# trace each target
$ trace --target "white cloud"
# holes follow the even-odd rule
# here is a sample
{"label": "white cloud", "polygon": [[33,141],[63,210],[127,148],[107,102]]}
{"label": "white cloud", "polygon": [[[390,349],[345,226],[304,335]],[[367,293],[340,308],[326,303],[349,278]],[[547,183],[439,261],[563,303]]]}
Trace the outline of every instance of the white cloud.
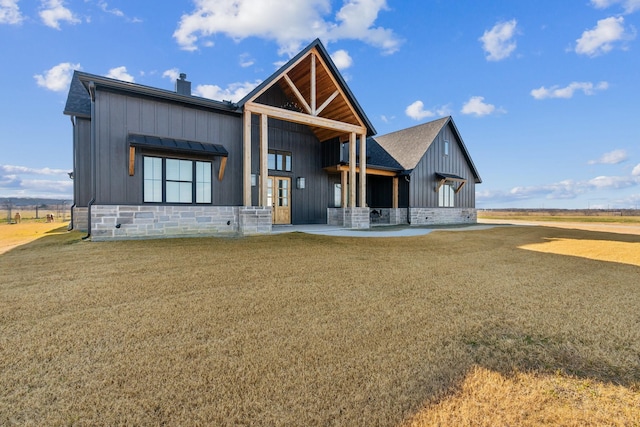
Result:
{"label": "white cloud", "polygon": [[80,70],[81,68],[80,64],[74,64],[67,62],[61,63],[44,72],[44,74],[34,75],[35,78],[38,85],[52,91],[63,91],[67,90],[71,81],[74,70]]}
{"label": "white cloud", "polygon": [[133,17],[134,18],[129,17],[121,10],[117,8],[109,8],[108,2],[100,0],[97,4],[101,10],[105,12],[124,19],[128,22],[135,23],[139,23],[143,21],[139,18]]}
{"label": "white cloud", "polygon": [[70,171],[63,169],[41,168],[31,168],[23,166],[7,165],[0,165],[0,172],[8,174],[25,174],[48,175],[65,175]]}
{"label": "white cloud", "polygon": [[461,110],[461,114],[474,115],[479,117],[496,113],[507,113],[504,109],[500,108],[496,108],[494,105],[483,102],[485,98],[481,96],[473,96],[464,104]]}
{"label": "white cloud", "polygon": [[0,24],[7,24],[16,25],[21,23],[24,19],[20,11],[18,4],[18,0],[0,0]]}
{"label": "white cloud", "polygon": [[232,102],[236,102],[240,100],[249,93],[257,86],[261,83],[260,79],[253,82],[231,83],[225,90],[216,85],[197,85],[194,91],[194,95],[202,97],[221,101],[224,100],[228,100]]}
{"label": "white cloud", "polygon": [[180,73],[178,68],[173,68],[163,72],[162,76],[163,78],[167,78],[174,82],[179,78]]}
{"label": "white cloud", "polygon": [[513,51],[515,50],[517,45],[514,39],[516,33],[517,21],[513,19],[509,21],[497,23],[494,27],[489,30],[485,31],[483,35],[479,40],[482,41],[483,48],[487,55],[486,58],[489,61],[499,61],[510,56]]}
{"label": "white cloud", "polygon": [[409,117],[415,120],[421,120],[425,118],[437,116],[447,116],[451,113],[448,105],[443,106],[434,108],[430,110],[425,110],[423,101],[418,100],[406,107],[405,114]]}
{"label": "white cloud", "polygon": [[617,149],[610,152],[603,154],[599,159],[595,160],[590,160],[587,164],[618,164],[623,162],[628,159],[628,155],[626,151],[622,149]]}
{"label": "white cloud", "polygon": [[611,17],[599,20],[593,29],[584,31],[581,37],[576,40],[575,53],[582,54],[592,57],[607,53],[613,49],[615,43],[621,41],[629,40],[635,38],[635,32],[631,30],[627,32],[624,27],[624,17]]}
{"label": "white cloud", "polygon": [[614,5],[615,4],[620,4],[624,9],[627,14],[635,12],[636,10],[640,10],[640,0],[591,0],[591,4],[598,9],[604,9]]}
{"label": "white cloud", "polygon": [[479,201],[484,203],[489,202],[503,202],[528,200],[542,197],[551,200],[563,200],[574,199],[582,195],[597,191],[608,190],[617,190],[624,189],[640,185],[640,177],[628,176],[599,176],[588,180],[580,181],[569,179],[549,184],[526,186],[518,186],[506,191],[496,190],[485,190],[477,192],[476,196]]}
{"label": "white cloud", "polygon": [[597,91],[607,90],[609,86],[607,81],[603,81],[595,85],[591,82],[572,82],[567,86],[562,88],[557,85],[547,88],[543,86],[537,89],[531,90],[530,95],[539,100],[550,98],[572,98],[576,91],[581,91],[586,95],[593,95]]}
{"label": "white cloud", "polygon": [[640,163],[637,165],[636,165],[632,171],[632,176],[635,176],[640,177]]}
{"label": "white cloud", "polygon": [[173,36],[183,50],[197,50],[200,39],[221,33],[235,40],[240,40],[250,37],[259,37],[275,41],[278,45],[280,54],[293,55],[299,51],[302,45],[317,37],[330,42],[343,39],[352,39],[359,40],[374,46],[386,53],[394,53],[402,42],[390,29],[374,26],[380,10],[386,10],[386,0],[346,0],[343,6],[334,16],[334,20],[329,19],[332,12],[330,0],[309,0],[305,1],[273,0],[266,2],[262,0],[198,0],[194,12],[182,16]]}
{"label": "white cloud", "polygon": [[[11,197],[71,197],[73,187],[73,183],[67,175],[71,170],[47,168],[34,168],[22,166],[10,165],[0,165],[0,191],[4,196]],[[52,177],[49,179],[42,179],[41,176]],[[62,179],[55,179],[60,176]]]}
{"label": "white cloud", "polygon": [[64,2],[61,0],[42,0],[41,9],[39,14],[44,24],[52,28],[60,30],[60,22],[66,22],[70,24],[75,24],[81,21],[74,15],[72,11],[64,6]]}
{"label": "white cloud", "polygon": [[244,53],[240,55],[239,63],[242,68],[246,68],[252,66],[255,62],[253,58],[251,57],[249,53]]}
{"label": "white cloud", "polygon": [[346,50],[341,49],[330,55],[334,63],[339,70],[343,70],[348,68],[352,65],[353,61],[349,54]]}
{"label": "white cloud", "polygon": [[125,66],[121,66],[114,68],[110,69],[106,76],[107,77],[128,82],[134,82],[134,78],[132,75],[128,74],[127,69]]}

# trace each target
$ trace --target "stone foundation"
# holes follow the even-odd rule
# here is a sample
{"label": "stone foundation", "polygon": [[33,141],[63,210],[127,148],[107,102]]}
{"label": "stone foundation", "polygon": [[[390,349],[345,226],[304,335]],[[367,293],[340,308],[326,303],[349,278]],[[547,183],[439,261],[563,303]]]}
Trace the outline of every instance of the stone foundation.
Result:
{"label": "stone foundation", "polygon": [[473,208],[410,208],[410,215],[411,225],[436,225],[459,224],[473,224],[477,223],[477,211]]}
{"label": "stone foundation", "polygon": [[74,207],[72,211],[73,217],[73,221],[72,225],[73,229],[85,232],[88,230],[88,207]]}
{"label": "stone foundation", "polygon": [[92,241],[151,238],[199,236],[226,235],[238,234],[239,229],[239,207],[199,206],[148,206],[126,205],[93,205],[91,209],[91,237]]}
{"label": "stone foundation", "polygon": [[367,207],[364,208],[360,207],[354,208],[328,208],[327,213],[327,224],[329,225],[338,226],[351,229],[366,229],[370,228],[370,209]]}
{"label": "stone foundation", "polygon": [[272,207],[239,207],[239,232],[244,235],[261,234],[270,234],[272,230]]}

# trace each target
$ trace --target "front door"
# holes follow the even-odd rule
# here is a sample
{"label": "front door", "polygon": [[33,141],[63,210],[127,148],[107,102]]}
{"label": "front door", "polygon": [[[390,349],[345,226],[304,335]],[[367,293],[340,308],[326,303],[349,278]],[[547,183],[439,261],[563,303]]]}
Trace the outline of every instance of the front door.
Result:
{"label": "front door", "polygon": [[290,198],[291,194],[291,178],[285,177],[268,177],[267,190],[267,205],[272,206],[272,224],[291,224],[291,202]]}

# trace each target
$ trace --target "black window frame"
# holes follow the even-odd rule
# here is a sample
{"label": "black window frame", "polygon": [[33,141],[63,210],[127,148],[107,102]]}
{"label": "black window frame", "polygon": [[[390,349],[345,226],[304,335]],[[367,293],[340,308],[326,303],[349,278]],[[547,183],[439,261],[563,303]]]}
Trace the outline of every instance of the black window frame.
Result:
{"label": "black window frame", "polygon": [[[193,205],[211,205],[213,202],[213,184],[214,180],[213,173],[213,161],[209,160],[188,158],[162,156],[160,155],[148,154],[150,155],[143,155],[142,170],[143,185],[142,192],[142,197],[143,203],[148,204]],[[144,158],[161,159],[161,201],[145,201],[145,178],[146,174]],[[168,180],[166,166],[167,160],[187,161],[191,162],[192,177],[192,181]],[[209,201],[205,202],[197,202],[197,187],[198,183],[197,174],[197,163],[205,163],[210,165],[209,186],[210,184]],[[167,202],[167,182],[176,182],[180,183],[191,182],[191,202]]]}

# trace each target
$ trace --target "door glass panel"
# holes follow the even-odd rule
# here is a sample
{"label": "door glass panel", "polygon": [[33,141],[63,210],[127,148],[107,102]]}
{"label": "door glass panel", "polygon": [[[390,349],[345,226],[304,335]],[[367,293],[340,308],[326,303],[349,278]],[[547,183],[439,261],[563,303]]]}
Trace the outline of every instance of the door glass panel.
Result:
{"label": "door glass panel", "polygon": [[273,206],[273,179],[269,178],[267,181],[267,203],[266,201],[267,206]]}

